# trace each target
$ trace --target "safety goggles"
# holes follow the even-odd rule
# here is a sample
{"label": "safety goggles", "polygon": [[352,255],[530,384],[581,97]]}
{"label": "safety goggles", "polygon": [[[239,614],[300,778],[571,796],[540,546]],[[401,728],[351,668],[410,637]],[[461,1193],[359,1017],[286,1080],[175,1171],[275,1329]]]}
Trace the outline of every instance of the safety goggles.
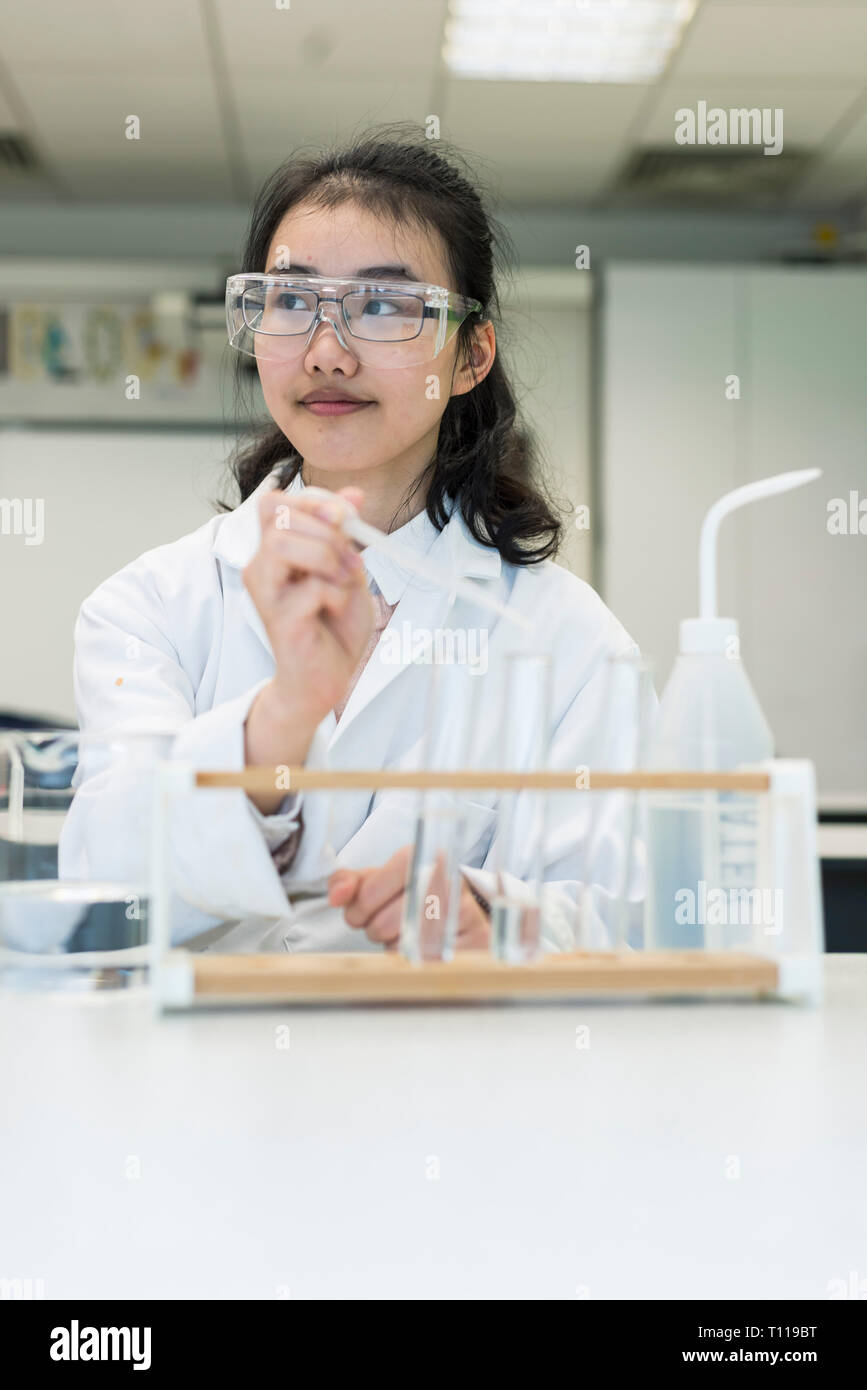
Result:
{"label": "safety goggles", "polygon": [[261,360],[289,363],[304,354],[319,324],[328,321],[342,347],[362,363],[379,368],[401,368],[427,363],[438,355],[470,314],[482,312],[482,304],[437,286],[404,282],[385,282],[348,278],[247,273],[228,277],[226,291],[226,311],[229,343],[237,350]]}

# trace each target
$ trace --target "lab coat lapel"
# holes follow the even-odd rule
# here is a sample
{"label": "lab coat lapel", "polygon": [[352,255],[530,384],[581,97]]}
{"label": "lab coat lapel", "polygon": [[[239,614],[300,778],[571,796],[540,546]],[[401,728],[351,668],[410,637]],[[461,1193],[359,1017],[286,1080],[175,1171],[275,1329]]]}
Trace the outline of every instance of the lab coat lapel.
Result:
{"label": "lab coat lapel", "polygon": [[358,717],[375,698],[412,666],[413,640],[418,641],[421,634],[431,633],[446,623],[450,604],[450,596],[441,588],[423,587],[425,581],[413,580],[407,586],[351,694],[341,718],[337,723],[330,741],[329,751],[337,750]]}
{"label": "lab coat lapel", "polygon": [[241,579],[241,590],[240,603],[243,616],[261,640],[265,648],[273,660],[274,654],[262,619],[249,591]]}
{"label": "lab coat lapel", "polygon": [[[261,529],[258,512],[261,495],[275,486],[275,474],[283,467],[281,462],[235,510],[224,517],[212,545],[212,552],[217,559],[239,571],[245,567],[256,553],[261,542]],[[238,573],[237,582],[240,589],[239,601],[241,614],[260,640],[273,661],[274,656],[265,626],[240,573]],[[290,495],[302,487],[300,480],[297,476],[285,491]]]}

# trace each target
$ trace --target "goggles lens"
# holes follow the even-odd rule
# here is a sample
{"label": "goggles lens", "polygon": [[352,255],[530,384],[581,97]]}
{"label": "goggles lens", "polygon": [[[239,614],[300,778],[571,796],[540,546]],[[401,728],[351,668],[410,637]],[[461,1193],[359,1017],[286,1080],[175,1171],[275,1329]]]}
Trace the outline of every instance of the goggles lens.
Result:
{"label": "goggles lens", "polygon": [[417,337],[423,330],[425,319],[425,307],[424,300],[412,295],[378,295],[374,292],[346,295],[343,304],[344,314],[352,336],[371,342],[404,342]]}
{"label": "goggles lens", "polygon": [[437,286],[375,284],[353,280],[328,281],[314,277],[251,275],[230,276],[227,282],[226,306],[229,341],[235,349],[259,359],[289,361],[303,355],[318,325],[327,321],[345,347],[361,362],[380,367],[403,367],[424,363],[436,357],[471,312],[481,312],[481,305]]}

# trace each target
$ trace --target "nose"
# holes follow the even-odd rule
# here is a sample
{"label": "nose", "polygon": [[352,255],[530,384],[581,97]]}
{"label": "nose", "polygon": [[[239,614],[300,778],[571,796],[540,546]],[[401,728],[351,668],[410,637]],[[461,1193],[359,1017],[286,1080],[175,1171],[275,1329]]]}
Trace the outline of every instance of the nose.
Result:
{"label": "nose", "polygon": [[357,358],[348,346],[345,329],[341,322],[338,304],[324,301],[320,304],[310,340],[305,351],[305,366],[308,371],[318,370],[329,373],[339,370],[346,376],[354,375],[360,365]]}

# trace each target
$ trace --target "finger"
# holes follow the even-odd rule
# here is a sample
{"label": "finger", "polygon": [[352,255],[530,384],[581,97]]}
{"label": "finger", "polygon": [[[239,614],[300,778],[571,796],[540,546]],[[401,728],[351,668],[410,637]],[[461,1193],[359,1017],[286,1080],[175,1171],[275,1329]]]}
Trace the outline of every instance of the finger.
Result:
{"label": "finger", "polygon": [[[310,574],[327,580],[333,584],[344,585],[352,583],[364,567],[360,558],[349,546],[337,545],[328,537],[322,539],[296,530],[282,534],[271,541],[268,548],[269,555],[276,557],[278,570],[285,566],[285,578],[291,581],[298,575]],[[275,574],[272,566],[269,573]]]}
{"label": "finger", "polygon": [[472,903],[473,911],[469,911],[459,919],[458,928],[456,935],[456,949],[464,950],[469,949],[487,949],[490,943],[490,922],[477,903]]}
{"label": "finger", "polygon": [[489,920],[484,910],[474,897],[467,884],[462,882],[458,911],[457,932],[458,937],[474,933],[479,926],[486,928]]}
{"label": "finger", "polygon": [[[336,584],[317,576],[301,575],[277,584],[271,574],[252,562],[242,572],[242,579],[258,610],[263,615],[279,605],[281,615],[293,622],[300,623],[323,612],[338,620],[342,618],[350,604],[356,601],[361,582],[349,581]],[[370,624],[372,630],[374,618],[373,604],[368,595]]]}
{"label": "finger", "polygon": [[445,923],[449,915],[450,901],[450,889],[454,886],[449,883],[445,852],[440,851],[436,856],[424,890],[424,911],[427,916],[433,908],[437,920]]}
{"label": "finger", "polygon": [[[357,593],[354,587],[346,585],[338,586],[319,578],[305,577],[288,586],[281,598],[282,609],[292,621],[300,622],[323,613],[336,620],[342,619]],[[373,627],[373,606],[370,600],[370,627]]]}
{"label": "finger", "polygon": [[485,924],[479,923],[469,932],[456,936],[456,950],[487,950],[490,944],[489,929]]}
{"label": "finger", "polygon": [[360,509],[364,498],[364,491],[359,487],[350,486],[339,489],[338,495],[346,500],[356,511]]}
{"label": "finger", "polygon": [[342,906],[351,901],[355,894],[363,876],[361,872],[341,869],[334,872],[329,880],[328,898],[329,904],[333,906]]}
{"label": "finger", "polygon": [[294,511],[310,513],[334,525],[339,525],[348,513],[356,509],[355,497],[363,498],[363,494],[360,489],[349,488],[334,492],[320,487],[306,486],[301,490],[290,494],[277,488],[266,493],[260,503],[260,514],[267,514],[281,506],[288,506]]}
{"label": "finger", "polygon": [[370,941],[380,944],[392,943],[396,946],[399,940],[401,930],[403,894],[401,893],[377,913],[365,929],[365,933]]}
{"label": "finger", "polygon": [[296,529],[292,534],[263,535],[262,545],[242,570],[242,578],[246,588],[263,604],[273,605],[289,586],[303,576],[307,567],[318,577],[343,585],[353,585],[360,576],[366,578],[363,563],[352,549],[326,535],[314,538],[307,533]]}
{"label": "finger", "polygon": [[[361,884],[353,899],[346,907],[344,911],[344,917],[348,925],[366,929],[371,926],[378,912],[384,911],[388,906],[402,898],[404,890],[402,886],[391,897],[384,898],[378,893],[374,907],[370,905],[369,876],[365,882]],[[367,905],[362,905],[362,895],[367,896]]]}
{"label": "finger", "polygon": [[465,882],[462,882],[460,896],[458,914],[458,931],[470,929],[481,917],[487,917]]}
{"label": "finger", "polygon": [[264,494],[259,504],[260,522],[264,536],[274,531],[280,532],[295,530],[330,538],[341,555],[355,558],[364,545],[346,534],[341,527],[347,511],[358,511],[365,496],[361,488],[347,487],[335,494],[319,488],[306,488],[302,494],[293,494],[290,501],[285,492],[275,491]]}
{"label": "finger", "polygon": [[403,846],[382,867],[370,870],[360,887],[350,908],[345,915],[350,925],[367,925],[379,910],[398,894],[402,894],[406,885],[411,846]]}
{"label": "finger", "polygon": [[468,911],[466,915],[460,918],[455,940],[455,949],[460,950],[487,950],[490,946],[490,922],[477,903],[472,903],[473,911]]}
{"label": "finger", "polygon": [[356,496],[360,500],[364,495],[359,488],[345,488],[335,492],[320,488],[306,487],[302,495],[309,498],[316,515],[339,526],[348,515],[357,510]]}
{"label": "finger", "polygon": [[339,526],[317,514],[311,507],[301,507],[293,498],[291,502],[273,503],[266,509],[259,509],[263,544],[267,550],[275,543],[280,544],[285,537],[299,534],[313,537],[332,547],[338,560],[353,559],[357,556],[355,544],[350,537],[346,536]]}

